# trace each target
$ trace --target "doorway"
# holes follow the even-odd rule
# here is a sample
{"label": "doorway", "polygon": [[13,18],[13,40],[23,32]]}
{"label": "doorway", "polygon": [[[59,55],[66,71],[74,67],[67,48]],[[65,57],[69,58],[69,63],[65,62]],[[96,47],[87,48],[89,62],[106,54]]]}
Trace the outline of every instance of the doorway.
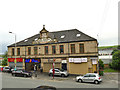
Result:
{"label": "doorway", "polygon": [[62,63],[62,68],[63,70],[67,70],[67,63]]}

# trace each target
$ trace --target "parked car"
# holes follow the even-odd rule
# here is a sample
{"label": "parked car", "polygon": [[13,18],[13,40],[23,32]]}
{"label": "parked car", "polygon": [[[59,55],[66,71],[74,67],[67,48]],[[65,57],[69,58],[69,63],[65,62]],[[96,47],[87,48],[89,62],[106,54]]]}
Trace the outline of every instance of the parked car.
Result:
{"label": "parked car", "polygon": [[3,70],[3,66],[0,66],[0,72],[4,71]]}
{"label": "parked car", "polygon": [[24,71],[26,70],[16,69],[18,70],[13,70],[12,72],[12,76],[18,76],[31,77],[32,75],[32,73],[30,72]]}
{"label": "parked car", "polygon": [[101,81],[102,83],[102,80],[99,75],[100,74],[94,73],[87,73],[86,75],[82,76],[77,76],[76,79],[77,82],[92,82],[96,84],[100,83]]}
{"label": "parked car", "polygon": [[[69,75],[67,71],[60,69],[55,68],[54,70],[55,70],[54,76],[55,75],[59,76],[64,77]],[[49,76],[52,76],[53,74],[53,69],[50,69],[49,72]]]}
{"label": "parked car", "polygon": [[35,88],[29,90],[57,90],[56,87],[43,85],[41,86],[39,86]]}
{"label": "parked car", "polygon": [[[16,70],[23,70],[23,68],[20,68],[16,67]],[[12,67],[11,72],[15,70],[15,68],[13,68]]]}
{"label": "parked car", "polygon": [[3,67],[3,72],[11,72],[11,69],[13,68],[6,66],[8,67]]}

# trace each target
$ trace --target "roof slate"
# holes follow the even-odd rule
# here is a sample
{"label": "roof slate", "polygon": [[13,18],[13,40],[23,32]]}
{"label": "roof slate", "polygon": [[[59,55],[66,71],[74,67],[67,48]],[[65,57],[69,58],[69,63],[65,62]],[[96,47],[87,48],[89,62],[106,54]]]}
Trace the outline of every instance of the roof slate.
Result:
{"label": "roof slate", "polygon": [[[48,32],[48,37],[50,37],[52,39],[56,38],[59,44],[60,43],[68,42],[83,41],[92,41],[90,40],[94,41],[98,41],[96,39],[90,36],[89,36],[86,34],[76,29],[72,29],[70,30],[66,30],[54,32]],[[25,46],[34,45],[32,43],[36,38],[40,38],[40,34],[35,34],[37,35],[32,36],[21,41],[16,43],[17,46]],[[7,47],[11,47],[16,45],[14,44],[10,45]],[[75,35],[80,34],[80,36],[78,37]],[[61,36],[64,36],[64,38],[61,38]],[[26,39],[26,43],[25,41]]]}

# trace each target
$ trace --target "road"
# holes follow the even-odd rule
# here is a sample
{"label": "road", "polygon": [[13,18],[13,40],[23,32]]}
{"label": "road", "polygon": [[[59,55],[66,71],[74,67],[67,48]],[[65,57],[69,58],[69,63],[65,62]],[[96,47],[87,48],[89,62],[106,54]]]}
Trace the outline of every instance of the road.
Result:
{"label": "road", "polygon": [[41,85],[46,85],[53,86],[57,88],[118,88],[118,81],[116,80],[109,80],[107,79],[103,80],[103,82],[97,85],[96,85],[92,83],[81,83],[75,82],[74,78],[73,80],[63,80],[59,81],[57,80],[43,79],[44,80],[40,79],[32,78],[27,77],[29,78],[19,77],[14,77],[10,75],[12,74],[5,73],[0,73],[1,74],[2,74],[2,78],[0,80],[2,80],[2,88],[34,88]]}

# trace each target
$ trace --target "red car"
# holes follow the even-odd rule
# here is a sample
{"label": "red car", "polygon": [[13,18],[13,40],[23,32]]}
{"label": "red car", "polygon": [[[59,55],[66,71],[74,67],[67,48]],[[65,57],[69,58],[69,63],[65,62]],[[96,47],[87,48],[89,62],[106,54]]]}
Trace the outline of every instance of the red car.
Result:
{"label": "red car", "polygon": [[4,71],[3,70],[3,66],[0,66],[0,72]]}

